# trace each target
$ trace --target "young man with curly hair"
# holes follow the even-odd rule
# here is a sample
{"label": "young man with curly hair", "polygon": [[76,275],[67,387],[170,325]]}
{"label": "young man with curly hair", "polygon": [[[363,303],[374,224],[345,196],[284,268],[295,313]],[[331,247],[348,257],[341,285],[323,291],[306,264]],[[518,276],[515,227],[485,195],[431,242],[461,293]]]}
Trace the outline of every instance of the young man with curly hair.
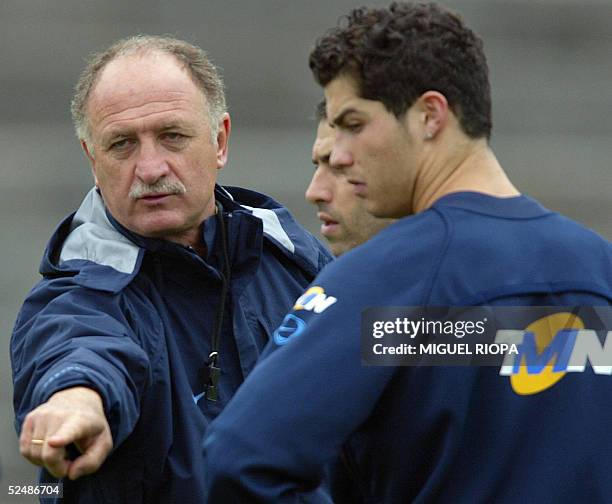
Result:
{"label": "young man with curly hair", "polygon": [[[454,14],[434,4],[420,5],[394,3],[388,8],[359,8],[317,42],[309,60],[316,79],[325,89],[328,117],[336,132],[330,165],[343,172],[369,212],[376,216],[404,218],[323,271],[274,333],[277,350],[270,349],[218,419],[211,424],[204,441],[210,502],[296,502],[323,479],[325,465],[340,453],[340,463],[332,481],[332,497],[338,502],[600,502],[612,500],[612,479],[605,473],[612,461],[610,375],[596,365],[556,374],[545,389],[529,390],[494,366],[362,366],[360,345],[361,313],[371,306],[606,306],[612,305],[612,245],[591,231],[523,196],[507,177],[489,145],[491,106],[488,71],[481,40]],[[521,380],[532,380],[528,374],[523,366]]]}

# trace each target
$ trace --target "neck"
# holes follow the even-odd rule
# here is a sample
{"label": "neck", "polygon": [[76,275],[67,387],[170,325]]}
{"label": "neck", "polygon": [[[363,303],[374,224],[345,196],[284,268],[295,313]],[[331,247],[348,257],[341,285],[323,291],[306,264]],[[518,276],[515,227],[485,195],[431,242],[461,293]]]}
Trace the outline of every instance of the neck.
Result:
{"label": "neck", "polygon": [[460,135],[464,138],[447,139],[443,138],[436,138],[431,142],[442,142],[453,147],[445,149],[441,146],[433,147],[416,180],[413,202],[413,212],[417,213],[430,207],[440,198],[450,193],[462,191],[474,191],[498,197],[512,197],[520,194],[516,187],[511,183],[485,139],[472,140]]}
{"label": "neck", "polygon": [[215,203],[215,199],[212,202],[212,209],[206,212],[197,226],[193,226],[177,234],[164,236],[165,239],[192,248],[199,255],[203,258],[206,258],[207,254],[207,249],[204,240],[202,228],[203,228],[202,223],[219,212]]}

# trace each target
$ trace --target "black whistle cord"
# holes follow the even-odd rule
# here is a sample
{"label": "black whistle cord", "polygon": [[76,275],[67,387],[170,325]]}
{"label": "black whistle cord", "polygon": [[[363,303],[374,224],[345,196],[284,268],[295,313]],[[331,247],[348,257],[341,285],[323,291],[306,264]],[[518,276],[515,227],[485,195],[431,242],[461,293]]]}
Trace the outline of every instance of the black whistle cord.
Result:
{"label": "black whistle cord", "polygon": [[214,401],[218,400],[218,383],[221,371],[219,364],[220,341],[223,323],[225,308],[225,304],[228,293],[231,273],[231,268],[229,258],[229,246],[226,227],[223,215],[223,208],[220,202],[216,200],[216,219],[220,234],[222,250],[222,271],[220,272],[222,284],[221,294],[215,316],[213,331],[212,335],[211,350],[208,360],[208,381],[205,396],[207,400]]}

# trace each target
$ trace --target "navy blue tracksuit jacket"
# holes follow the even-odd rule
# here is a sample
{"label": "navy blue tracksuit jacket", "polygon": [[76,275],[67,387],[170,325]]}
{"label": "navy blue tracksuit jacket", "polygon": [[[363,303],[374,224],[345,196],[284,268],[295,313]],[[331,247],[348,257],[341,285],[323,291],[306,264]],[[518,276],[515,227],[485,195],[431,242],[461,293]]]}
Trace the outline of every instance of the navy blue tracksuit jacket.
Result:
{"label": "navy blue tracksuit jacket", "polygon": [[[612,322],[608,328],[607,346],[594,353],[604,353],[607,365],[596,367],[588,363],[553,371],[542,366],[509,366],[512,370],[490,367],[362,366],[360,350],[361,312],[369,306],[611,306],[612,302],[612,244],[576,223],[546,209],[528,197],[499,198],[468,192],[447,195],[426,211],[399,221],[324,270],[275,332],[272,346],[223,412],[208,428],[204,445],[209,503],[297,502],[322,479],[324,466],[340,453],[341,469],[332,489],[336,502],[399,503],[509,503],[612,502],[612,400]],[[540,361],[547,347],[528,357]]]}
{"label": "navy blue tracksuit jacket", "polygon": [[[204,469],[200,447],[205,427],[223,408],[255,364],[261,350],[290,306],[331,257],[321,244],[294,221],[288,211],[266,196],[240,188],[216,189],[216,200],[223,205],[222,224],[216,215],[202,223],[202,237],[208,255],[204,259],[188,248],[168,241],[141,238],[125,229],[107,212],[99,194],[92,189],[77,212],[60,225],[46,249],[41,268],[42,280],[32,289],[20,311],[11,341],[17,433],[26,414],[61,389],[81,385],[93,388],[101,394],[114,441],[113,451],[98,472],[73,482],[64,481],[65,502],[123,502],[131,504],[141,502],[203,502]],[[221,318],[218,367],[220,371],[215,402],[207,394],[211,334],[218,314]],[[228,277],[226,298],[220,314],[223,276]],[[227,237],[225,248],[218,229],[223,224]],[[42,480],[55,481],[43,470]]]}

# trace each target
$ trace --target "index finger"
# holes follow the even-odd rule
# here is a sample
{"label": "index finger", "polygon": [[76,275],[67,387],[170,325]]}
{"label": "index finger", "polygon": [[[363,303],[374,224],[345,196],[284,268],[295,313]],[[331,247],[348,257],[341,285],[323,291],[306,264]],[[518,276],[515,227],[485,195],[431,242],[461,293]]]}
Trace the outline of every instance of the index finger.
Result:
{"label": "index finger", "polygon": [[41,459],[44,466],[54,477],[61,478],[67,476],[72,461],[68,459],[67,450],[63,446],[55,448],[46,442],[42,449]]}

